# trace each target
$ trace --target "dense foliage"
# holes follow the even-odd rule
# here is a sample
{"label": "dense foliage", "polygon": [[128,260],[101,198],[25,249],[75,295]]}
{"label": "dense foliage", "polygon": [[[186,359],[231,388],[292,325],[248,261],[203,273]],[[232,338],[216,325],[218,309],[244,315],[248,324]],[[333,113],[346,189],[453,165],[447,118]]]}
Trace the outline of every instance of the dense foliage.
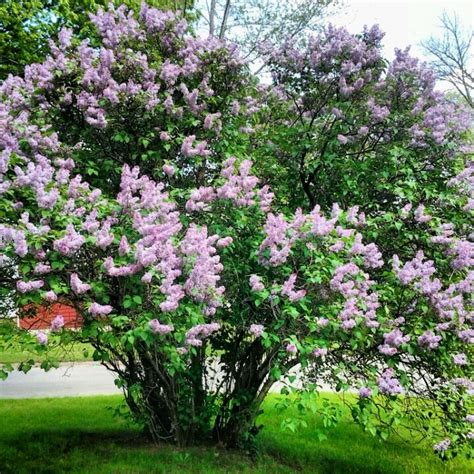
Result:
{"label": "dense foliage", "polygon": [[[64,27],[72,28],[75,34],[82,38],[89,38],[94,35],[95,29],[89,18],[88,13],[96,10],[100,6],[104,7],[110,4],[110,0],[3,0],[0,5],[0,57],[2,58],[0,66],[0,79],[5,79],[10,73],[17,74],[22,74],[25,67],[31,63],[43,61],[49,52],[49,39],[57,37],[60,30]],[[190,9],[193,4],[192,0],[149,0],[148,5],[165,9]],[[111,2],[119,5],[123,4],[139,12],[141,2],[137,0],[123,0],[119,2]]]}
{"label": "dense foliage", "polygon": [[[81,331],[65,331],[61,315],[54,320],[50,332],[5,331],[4,339],[34,346],[45,355],[45,369],[55,363],[48,356],[48,347],[76,340],[92,343],[95,358],[115,372],[134,418],[144,424],[153,438],[187,444],[211,440],[238,447],[256,435],[255,418],[269,389],[295,366],[305,382],[297,400],[304,409],[307,391],[317,391],[321,381],[331,382],[339,390],[358,390],[359,401],[352,415],[369,431],[382,437],[411,417],[419,434],[432,436],[440,454],[454,453],[471,443],[472,403],[473,279],[472,206],[472,168],[465,139],[469,118],[434,90],[434,77],[404,51],[389,66],[380,56],[381,34],[375,27],[358,36],[333,28],[307,43],[307,49],[266,47],[276,86],[258,85],[232,45],[216,40],[191,37],[180,15],[143,6],[138,20],[123,7],[91,16],[101,38],[100,48],[78,40],[65,28],[44,63],[27,66],[24,77],[10,76],[1,85],[0,237],[4,291],[14,291],[15,306],[30,309],[60,300],[73,305],[85,320]],[[337,412],[327,406],[325,424],[336,422]],[[286,424],[294,430],[299,420],[291,418]]]}

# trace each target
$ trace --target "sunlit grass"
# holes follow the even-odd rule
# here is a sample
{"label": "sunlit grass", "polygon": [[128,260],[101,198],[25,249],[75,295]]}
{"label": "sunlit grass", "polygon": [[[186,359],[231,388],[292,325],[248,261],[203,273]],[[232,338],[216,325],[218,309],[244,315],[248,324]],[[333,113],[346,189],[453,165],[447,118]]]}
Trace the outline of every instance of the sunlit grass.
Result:
{"label": "sunlit grass", "polygon": [[434,456],[430,446],[407,444],[395,438],[383,443],[364,433],[346,415],[337,426],[326,431],[328,440],[319,442],[315,433],[320,426],[321,418],[317,415],[304,415],[308,426],[294,433],[280,429],[282,419],[295,414],[293,407],[282,413],[275,407],[276,394],[265,401],[265,412],[258,420],[265,426],[258,438],[259,454],[254,461],[243,453],[231,452],[216,448],[195,448],[177,449],[171,446],[156,446],[144,440],[138,427],[130,426],[122,419],[114,417],[113,412],[123,399],[119,396],[22,400],[0,400],[0,472],[22,472],[135,473],[139,472],[188,473],[291,473],[296,472],[319,473],[444,473],[468,474],[474,472],[474,464],[460,458],[444,464]]}

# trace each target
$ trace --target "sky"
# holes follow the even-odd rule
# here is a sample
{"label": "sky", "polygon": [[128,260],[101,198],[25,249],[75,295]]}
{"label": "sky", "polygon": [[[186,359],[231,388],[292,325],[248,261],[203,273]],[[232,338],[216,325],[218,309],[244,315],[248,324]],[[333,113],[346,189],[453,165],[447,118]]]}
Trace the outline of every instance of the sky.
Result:
{"label": "sky", "polygon": [[438,35],[442,32],[439,27],[440,23],[439,18],[445,9],[448,13],[456,12],[464,26],[472,31],[474,24],[474,1],[462,0],[345,0],[345,6],[340,13],[333,16],[330,21],[340,26],[344,26],[354,33],[362,31],[364,24],[371,25],[377,22],[386,35],[383,41],[384,45],[384,55],[389,58],[393,58],[393,52],[396,47],[403,48],[408,45],[412,46],[413,55],[423,58],[423,51],[420,47],[420,42],[427,39],[432,35]]}

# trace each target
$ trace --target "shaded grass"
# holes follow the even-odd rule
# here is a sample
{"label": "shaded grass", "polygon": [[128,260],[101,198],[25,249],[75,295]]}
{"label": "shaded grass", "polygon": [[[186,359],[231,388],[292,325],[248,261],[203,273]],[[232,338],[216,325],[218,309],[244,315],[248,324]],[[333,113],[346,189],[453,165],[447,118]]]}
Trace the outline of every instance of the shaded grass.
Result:
{"label": "shaded grass", "polygon": [[[461,457],[449,462],[443,462],[434,455],[431,444],[425,443],[410,443],[396,436],[390,437],[387,441],[382,442],[368,433],[364,433],[360,427],[352,421],[348,407],[343,408],[343,417],[337,425],[324,431],[328,439],[318,442],[316,432],[322,428],[322,417],[315,415],[305,415],[308,428],[300,428],[296,434],[280,429],[282,418],[297,414],[294,408],[282,413],[276,409],[273,401],[267,399],[264,416],[260,417],[265,426],[261,433],[259,441],[262,450],[275,458],[291,464],[297,471],[320,473],[388,473],[392,474],[423,473],[465,473],[474,474],[474,462]],[[339,401],[338,395],[328,393],[321,396],[335,403]]]}
{"label": "shaded grass", "polygon": [[44,360],[45,356],[63,362],[76,362],[91,360],[94,350],[90,344],[74,342],[74,344],[52,348],[48,350],[46,354],[39,355],[19,347],[0,348],[0,364],[10,364],[23,362],[31,359],[36,363]]}
{"label": "shaded grass", "polygon": [[120,396],[20,400],[0,400],[0,472],[28,473],[33,472],[116,473],[138,473],[145,472],[168,473],[292,473],[296,472],[319,473],[474,473],[474,465],[466,460],[458,459],[444,464],[434,456],[430,447],[425,445],[412,446],[394,439],[382,444],[362,431],[346,418],[327,432],[328,439],[318,443],[314,430],[321,425],[318,415],[306,415],[308,426],[294,434],[280,429],[281,420],[293,414],[292,409],[281,414],[274,406],[277,396],[270,396],[265,403],[265,412],[258,421],[266,426],[257,439],[261,452],[255,461],[240,453],[214,448],[193,448],[177,449],[171,446],[156,446],[142,439],[139,428],[129,425],[123,420],[113,416],[113,411],[123,400]]}

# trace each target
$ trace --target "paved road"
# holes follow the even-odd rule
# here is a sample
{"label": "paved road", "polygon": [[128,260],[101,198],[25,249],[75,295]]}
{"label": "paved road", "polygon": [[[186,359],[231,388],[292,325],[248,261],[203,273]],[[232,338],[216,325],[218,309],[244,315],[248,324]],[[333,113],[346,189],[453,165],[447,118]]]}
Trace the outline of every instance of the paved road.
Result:
{"label": "paved road", "polygon": [[[0,398],[31,398],[104,395],[122,393],[114,384],[115,375],[96,362],[64,363],[57,369],[53,369],[47,372],[37,367],[32,368],[27,374],[17,371],[11,372],[5,381],[0,381]],[[280,392],[283,385],[280,381],[272,387],[271,392]],[[331,390],[330,386],[324,386],[324,390]],[[296,385],[300,385],[297,380]],[[297,369],[293,372],[297,373]]]}
{"label": "paved road", "polygon": [[31,398],[54,397],[100,395],[120,393],[119,389],[114,385],[114,375],[96,362],[84,362],[82,363],[70,363],[62,364],[60,368],[46,372],[37,367],[32,368],[27,374],[17,371],[11,372],[5,381],[0,381],[0,398]]}

